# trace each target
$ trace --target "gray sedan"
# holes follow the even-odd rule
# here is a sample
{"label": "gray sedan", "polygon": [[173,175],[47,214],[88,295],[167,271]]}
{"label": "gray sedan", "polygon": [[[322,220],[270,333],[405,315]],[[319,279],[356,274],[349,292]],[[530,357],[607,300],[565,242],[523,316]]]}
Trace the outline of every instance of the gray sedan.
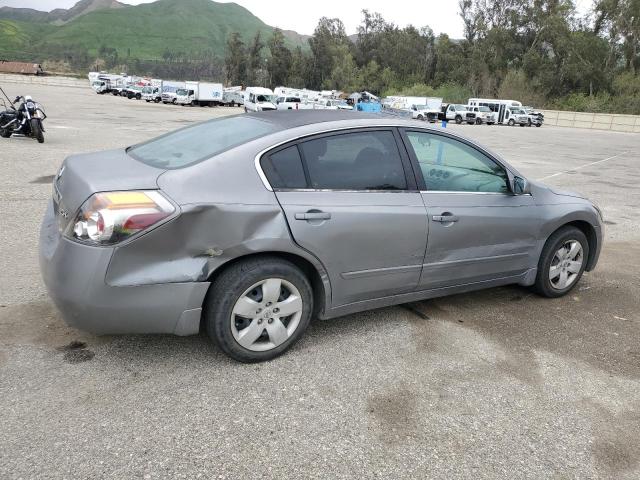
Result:
{"label": "gray sedan", "polygon": [[202,326],[223,351],[243,362],[267,360],[281,354],[298,340],[314,317],[325,319],[379,307],[508,284],[531,287],[545,297],[560,297],[574,288],[585,270],[594,269],[601,249],[603,233],[601,213],[595,205],[578,194],[560,191],[527,179],[498,156],[471,141],[447,131],[396,118],[343,111],[302,111],[258,113],[222,118],[194,125],[125,149],[67,157],[54,180],[53,193],[40,233],[40,267],[50,295],[69,325],[96,333],[150,333],[197,334]]}

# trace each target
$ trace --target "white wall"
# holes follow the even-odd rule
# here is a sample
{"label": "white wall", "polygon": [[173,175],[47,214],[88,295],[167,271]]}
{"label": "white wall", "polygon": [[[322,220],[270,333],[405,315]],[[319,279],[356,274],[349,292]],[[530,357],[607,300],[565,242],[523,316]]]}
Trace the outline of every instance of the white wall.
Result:
{"label": "white wall", "polygon": [[625,132],[635,132],[640,133],[640,116],[636,115],[628,115],[610,114],[594,113],[576,112],[549,110],[543,110],[545,124],[578,128],[611,130]]}
{"label": "white wall", "polygon": [[51,76],[20,75],[18,74],[0,74],[0,84],[5,83],[12,83],[26,85],[36,84],[41,85],[62,86],[84,88],[90,88],[90,86],[88,78],[84,79],[73,78],[69,77]]}

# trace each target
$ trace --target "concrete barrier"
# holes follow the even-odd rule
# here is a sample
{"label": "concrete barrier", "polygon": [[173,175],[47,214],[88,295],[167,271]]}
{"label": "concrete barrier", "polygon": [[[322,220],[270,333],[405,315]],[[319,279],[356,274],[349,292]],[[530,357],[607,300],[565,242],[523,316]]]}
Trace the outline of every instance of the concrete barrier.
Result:
{"label": "concrete barrier", "polygon": [[574,112],[551,110],[543,110],[545,118],[545,124],[559,126],[590,129],[598,129],[625,132],[633,132],[640,133],[640,115],[605,114],[601,113]]}
{"label": "concrete barrier", "polygon": [[0,84],[6,83],[10,83],[26,85],[38,85],[61,86],[79,88],[89,88],[89,83],[88,79],[81,79],[69,77],[55,76],[41,76],[29,75],[7,74],[0,74]]}

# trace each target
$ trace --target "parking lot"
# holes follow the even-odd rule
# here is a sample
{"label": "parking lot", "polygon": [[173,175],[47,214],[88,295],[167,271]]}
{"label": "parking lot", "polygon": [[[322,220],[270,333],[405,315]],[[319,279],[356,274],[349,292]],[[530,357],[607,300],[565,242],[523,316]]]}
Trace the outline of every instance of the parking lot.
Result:
{"label": "parking lot", "polygon": [[387,308],[312,324],[304,338],[285,355],[265,364],[245,365],[228,360],[204,335],[192,337],[156,336],[97,337],[67,327],[49,301],[39,275],[37,248],[39,224],[51,191],[51,180],[66,155],[126,146],[202,119],[241,112],[240,108],[194,108],[154,104],[94,93],[88,88],[30,86],[28,92],[11,83],[6,93],[33,96],[48,112],[44,145],[25,138],[0,139],[0,209],[0,478],[394,478],[554,478],[597,478],[638,479],[640,470],[640,135],[553,127],[532,128],[449,125],[449,129],[468,135],[502,155],[531,179],[541,179],[560,188],[583,191],[603,208],[607,230],[600,263],[569,296],[554,300],[543,299],[520,287],[507,287]]}

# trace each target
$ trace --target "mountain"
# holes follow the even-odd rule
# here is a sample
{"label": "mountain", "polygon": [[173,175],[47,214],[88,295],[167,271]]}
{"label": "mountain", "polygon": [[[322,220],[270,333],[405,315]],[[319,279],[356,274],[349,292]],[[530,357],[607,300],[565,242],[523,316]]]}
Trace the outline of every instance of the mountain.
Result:
{"label": "mountain", "polygon": [[[205,54],[219,58],[224,57],[228,35],[233,32],[239,32],[246,43],[259,31],[265,42],[274,30],[245,8],[235,3],[219,3],[208,0],[161,0],[136,6],[123,4],[115,0],[82,0],[68,10],[59,9],[48,13],[24,8],[0,8],[0,58],[38,61],[54,52],[58,56],[64,57],[65,52],[83,50],[90,57],[95,57],[101,48],[116,49],[119,58],[134,58],[147,60],[160,59],[168,53],[179,53],[196,56]],[[285,34],[289,48],[301,45],[307,49],[306,37],[290,31]]]}
{"label": "mountain", "polygon": [[33,9],[27,8],[0,7],[0,18],[4,19],[28,22],[44,22],[57,24],[61,24],[67,22],[92,11],[113,8],[121,8],[127,6],[115,0],[81,0],[72,7],[68,9],[56,9],[49,12],[45,12]]}

